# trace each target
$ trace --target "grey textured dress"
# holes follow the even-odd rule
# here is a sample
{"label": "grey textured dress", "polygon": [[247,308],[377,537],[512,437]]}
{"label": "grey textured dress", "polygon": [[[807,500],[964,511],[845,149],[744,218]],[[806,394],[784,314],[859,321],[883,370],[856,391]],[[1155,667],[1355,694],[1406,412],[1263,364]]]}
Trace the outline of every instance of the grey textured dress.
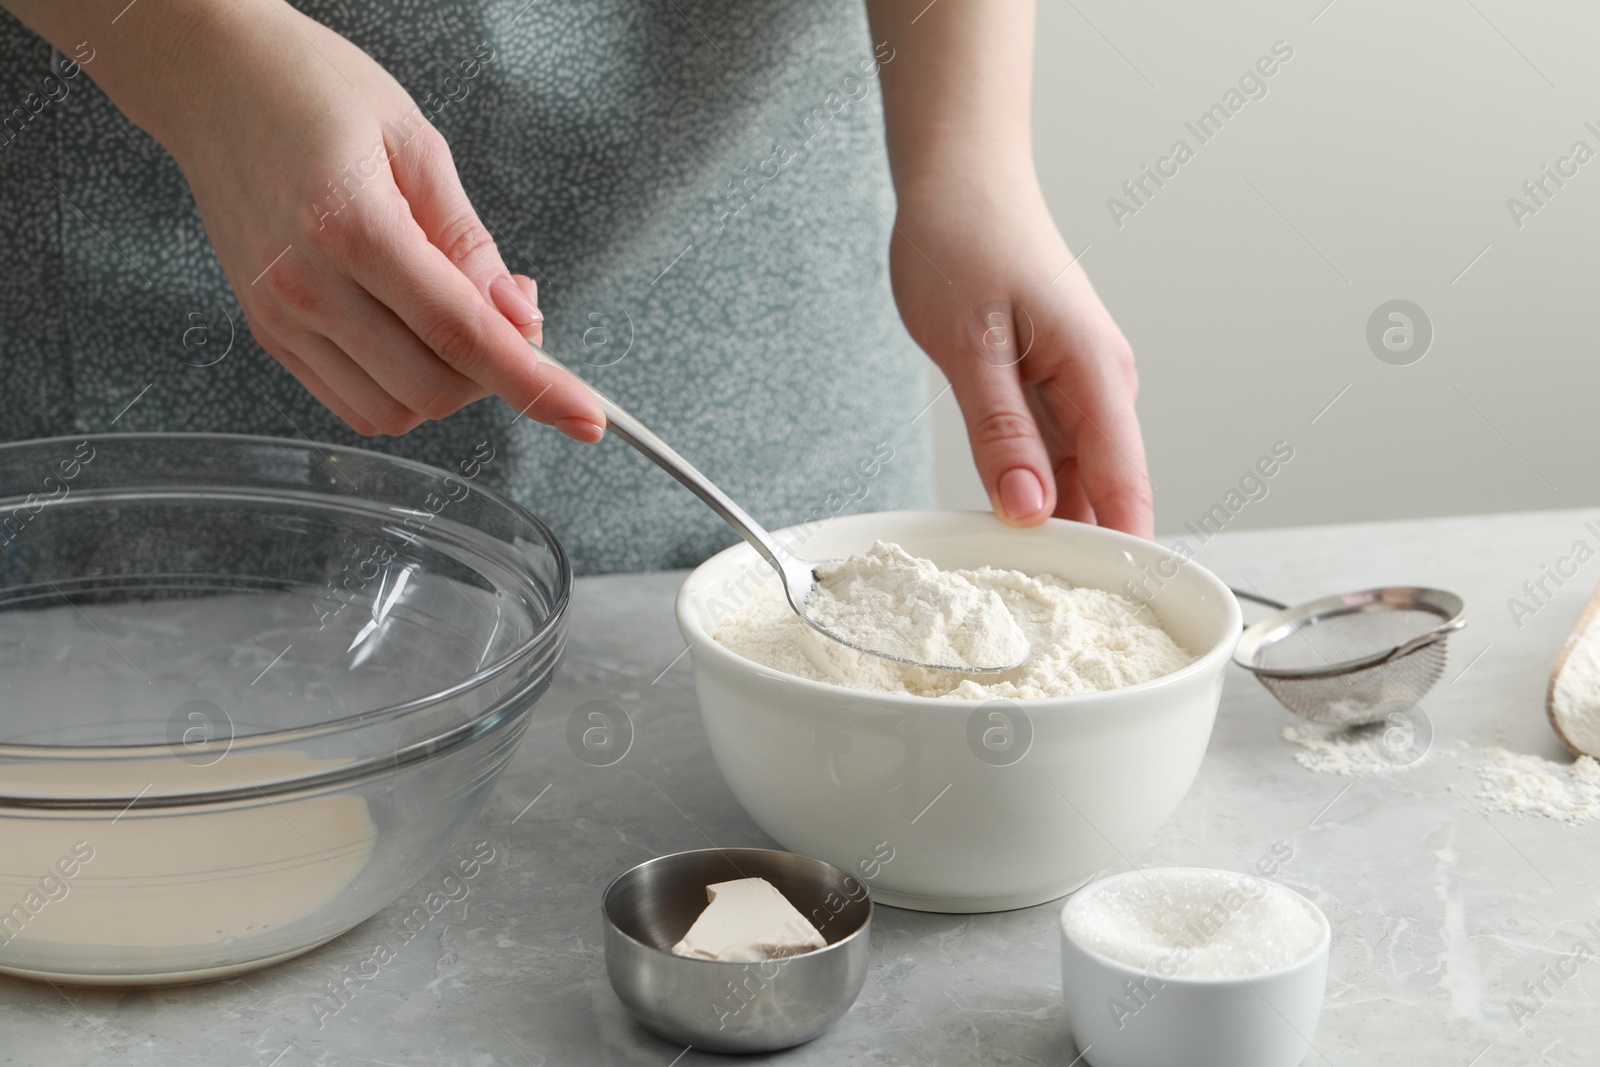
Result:
{"label": "grey textured dress", "polygon": [[[925,505],[931,497],[921,356],[894,315],[885,259],[892,208],[873,51],[860,0],[379,0],[305,0],[297,6],[365,48],[403,84],[450,142],[466,189],[513,269],[540,279],[547,345],[655,428],[772,526],[848,511]],[[540,515],[570,550],[579,573],[689,566],[736,539],[700,502],[618,440],[581,446],[489,399],[400,438],[362,439],[319,405],[251,339],[175,162],[110,104],[86,76],[60,78],[61,56],[6,14],[0,19],[0,439],[106,431],[195,430],[310,436],[454,467],[488,439],[497,455],[481,479]]]}

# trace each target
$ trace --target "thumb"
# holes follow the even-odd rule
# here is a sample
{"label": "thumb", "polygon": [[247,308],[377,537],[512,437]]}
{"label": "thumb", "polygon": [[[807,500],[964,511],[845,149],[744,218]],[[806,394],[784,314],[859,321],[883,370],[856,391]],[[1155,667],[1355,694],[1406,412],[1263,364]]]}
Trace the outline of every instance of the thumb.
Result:
{"label": "thumb", "polygon": [[1015,526],[1033,526],[1051,515],[1055,507],[1055,482],[1049,457],[1038,426],[1027,403],[1016,363],[991,358],[980,342],[977,347],[967,343],[952,366],[945,368],[964,418],[977,469],[997,517]]}
{"label": "thumb", "polygon": [[428,127],[394,155],[390,162],[396,185],[409,204],[412,215],[426,236],[525,337],[528,328],[543,322],[537,304],[512,277],[489,231],[485,228],[462,187],[448,145],[437,131]]}

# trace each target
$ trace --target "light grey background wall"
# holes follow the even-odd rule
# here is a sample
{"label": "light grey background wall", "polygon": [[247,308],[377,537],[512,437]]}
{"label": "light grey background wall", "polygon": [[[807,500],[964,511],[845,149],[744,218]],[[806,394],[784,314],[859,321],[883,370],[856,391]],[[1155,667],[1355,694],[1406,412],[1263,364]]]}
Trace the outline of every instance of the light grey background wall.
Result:
{"label": "light grey background wall", "polygon": [[[1531,5],[1510,0],[1209,0],[1040,0],[1034,127],[1039,170],[1055,217],[1136,350],[1159,533],[1176,533],[1214,505],[1278,439],[1291,443],[1295,457],[1269,482],[1269,494],[1230,517],[1231,528],[1574,506],[1600,499],[1600,374],[1594,317],[1600,262],[1600,67],[1591,58],[1600,36],[1600,7],[1571,0]],[[1365,337],[1372,312],[1395,298],[1418,304],[1435,331],[1425,357],[1403,366],[1380,361]],[[985,507],[952,399],[934,407],[944,505]],[[1294,54],[1206,145],[1186,128],[1280,40]],[[1183,138],[1196,154],[1119,228],[1105,202]],[[1521,188],[1548,167],[1571,173],[1533,199]],[[1508,197],[1537,210],[1513,219]]]}

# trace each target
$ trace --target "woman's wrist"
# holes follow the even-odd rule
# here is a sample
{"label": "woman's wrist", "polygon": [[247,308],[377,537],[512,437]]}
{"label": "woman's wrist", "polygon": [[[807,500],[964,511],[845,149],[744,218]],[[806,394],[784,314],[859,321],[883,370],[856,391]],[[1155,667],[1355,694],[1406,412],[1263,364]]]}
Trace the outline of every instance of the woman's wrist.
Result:
{"label": "woman's wrist", "polygon": [[281,0],[259,0],[246,4],[222,0],[186,0],[180,5],[149,0],[139,4],[87,2],[62,4],[56,0],[0,0],[2,5],[69,58],[77,61],[118,109],[134,123],[172,151],[203,108],[204,95],[192,78],[205,76],[216,56],[231,55],[238,60],[242,27],[274,16],[270,8]]}
{"label": "woman's wrist", "polygon": [[910,220],[947,219],[958,216],[989,217],[998,212],[1014,213],[1019,210],[1048,210],[1029,154],[1025,152],[1006,155],[985,156],[975,152],[963,156],[923,160],[918,166],[899,169],[895,177],[897,208],[901,218]]}
{"label": "woman's wrist", "polygon": [[[181,160],[200,130],[218,131],[207,120],[208,102],[221,96],[221,80],[231,80],[251,64],[248,27],[274,15],[270,10],[279,0],[238,4],[223,0],[204,0],[186,5],[182,17],[160,8],[147,26],[142,26],[139,50],[114,49],[98,83],[121,112]],[[229,57],[226,65],[219,64],[220,57]]]}
{"label": "woman's wrist", "polygon": [[924,0],[867,0],[874,38],[893,48],[893,60],[881,66],[888,154],[901,204],[919,204],[946,215],[948,197],[1035,196],[1030,118],[1033,5],[1030,0],[968,0],[931,11]]}

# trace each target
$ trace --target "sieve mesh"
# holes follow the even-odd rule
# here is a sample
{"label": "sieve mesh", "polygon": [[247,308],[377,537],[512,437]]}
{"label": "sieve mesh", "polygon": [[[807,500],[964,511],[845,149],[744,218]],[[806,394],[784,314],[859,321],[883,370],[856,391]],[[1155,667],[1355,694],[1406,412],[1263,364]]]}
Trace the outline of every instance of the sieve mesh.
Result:
{"label": "sieve mesh", "polygon": [[1271,670],[1323,671],[1336,664],[1384,653],[1437,628],[1442,620],[1434,612],[1413,608],[1391,608],[1372,604],[1368,609],[1312,617],[1282,637],[1260,647],[1255,658],[1255,666]]}
{"label": "sieve mesh", "polygon": [[[1236,654],[1237,661],[1255,671],[1259,680],[1288,709],[1310,720],[1342,727],[1381,721],[1396,702],[1418,702],[1438,682],[1446,664],[1448,635],[1465,625],[1461,598],[1442,590],[1413,587],[1386,587],[1328,597],[1289,609],[1275,604],[1280,614],[1249,629]],[[1420,639],[1426,641],[1401,656],[1394,653]]]}
{"label": "sieve mesh", "polygon": [[[1430,690],[1442,675],[1447,659],[1447,638],[1442,638],[1403,657],[1365,668],[1340,674],[1305,678],[1285,678],[1257,675],[1262,684],[1290,710],[1312,721],[1334,725],[1346,726],[1375,721],[1383,717],[1385,706],[1395,701],[1417,702]],[[1437,616],[1430,616],[1432,626],[1437,624]]]}

